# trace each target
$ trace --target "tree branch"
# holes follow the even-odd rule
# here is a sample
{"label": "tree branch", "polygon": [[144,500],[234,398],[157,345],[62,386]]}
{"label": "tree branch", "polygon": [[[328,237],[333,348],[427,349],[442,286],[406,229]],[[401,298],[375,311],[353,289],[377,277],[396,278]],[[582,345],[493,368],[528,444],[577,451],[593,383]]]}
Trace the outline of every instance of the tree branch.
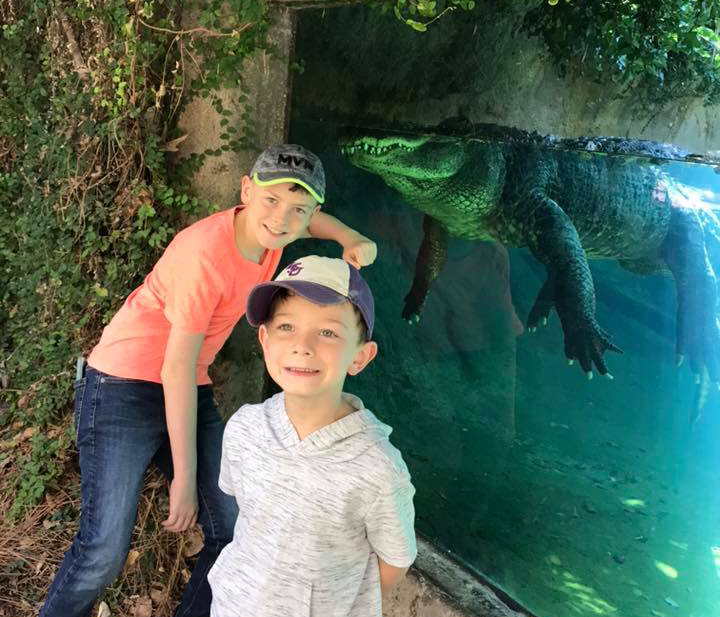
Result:
{"label": "tree branch", "polygon": [[207,37],[237,37],[241,33],[252,25],[252,23],[247,23],[231,32],[225,33],[215,31],[202,27],[193,28],[188,30],[174,30],[158,27],[147,23],[141,19],[137,18],[139,23],[150,29],[157,31],[175,35],[176,36],[198,34]]}
{"label": "tree branch", "polygon": [[88,82],[90,72],[84,61],[72,28],[65,14],[58,10],[58,19],[64,31],[67,41],[67,47],[72,56],[74,68],[80,79],[86,83]]}

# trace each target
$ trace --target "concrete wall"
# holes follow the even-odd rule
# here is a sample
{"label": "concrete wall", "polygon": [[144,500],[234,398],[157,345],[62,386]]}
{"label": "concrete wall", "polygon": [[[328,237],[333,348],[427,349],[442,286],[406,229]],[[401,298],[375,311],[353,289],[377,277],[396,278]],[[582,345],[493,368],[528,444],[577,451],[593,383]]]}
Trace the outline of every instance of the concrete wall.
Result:
{"label": "concrete wall", "polygon": [[[207,157],[203,166],[193,179],[194,193],[226,208],[239,202],[240,178],[249,171],[261,150],[268,145],[285,141],[288,126],[287,114],[291,89],[291,72],[289,68],[294,42],[294,13],[286,9],[276,9],[272,12],[273,22],[269,37],[274,53],[261,52],[247,60],[241,76],[242,87],[216,92],[223,102],[223,107],[231,111],[230,123],[238,128],[248,121],[257,136],[255,147],[239,152],[225,152],[218,156]],[[223,146],[219,136],[225,131],[219,124],[223,117],[216,112],[209,99],[195,97],[186,104],[178,122],[178,129],[189,136],[180,146],[179,156],[186,156],[192,153],[201,153],[207,149],[217,149]],[[244,103],[236,99],[242,93],[248,98]],[[248,114],[248,120],[243,119],[243,114]]]}

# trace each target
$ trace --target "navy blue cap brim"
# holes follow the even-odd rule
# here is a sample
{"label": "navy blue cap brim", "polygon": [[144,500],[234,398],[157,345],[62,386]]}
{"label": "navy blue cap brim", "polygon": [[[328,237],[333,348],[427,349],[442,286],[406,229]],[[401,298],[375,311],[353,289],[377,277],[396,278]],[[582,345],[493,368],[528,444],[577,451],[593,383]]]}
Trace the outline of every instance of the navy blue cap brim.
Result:
{"label": "navy blue cap brim", "polygon": [[307,281],[270,281],[256,286],[249,296],[246,308],[246,318],[252,326],[257,327],[266,321],[269,307],[274,296],[280,288],[288,289],[314,303],[324,305],[342,304],[350,299],[322,285]]}

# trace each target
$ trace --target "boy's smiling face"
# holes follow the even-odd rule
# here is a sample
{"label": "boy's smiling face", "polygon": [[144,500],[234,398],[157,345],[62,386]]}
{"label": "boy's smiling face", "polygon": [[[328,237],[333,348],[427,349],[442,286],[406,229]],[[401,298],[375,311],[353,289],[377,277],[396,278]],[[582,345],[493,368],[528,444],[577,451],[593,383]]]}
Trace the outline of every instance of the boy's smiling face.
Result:
{"label": "boy's smiling face", "polygon": [[290,182],[267,186],[258,185],[246,176],[242,179],[241,198],[247,212],[248,231],[263,248],[270,250],[282,248],[305,234],[311,218],[319,206],[314,198],[295,184]]}
{"label": "boy's smiling face", "polygon": [[259,339],[263,348],[266,366],[271,376],[287,395],[313,399],[331,399],[341,394],[346,375],[357,375],[377,354],[377,345],[373,341],[361,343],[358,316],[350,302],[333,305],[318,305],[298,295],[291,295],[277,303],[273,317],[259,328]]}

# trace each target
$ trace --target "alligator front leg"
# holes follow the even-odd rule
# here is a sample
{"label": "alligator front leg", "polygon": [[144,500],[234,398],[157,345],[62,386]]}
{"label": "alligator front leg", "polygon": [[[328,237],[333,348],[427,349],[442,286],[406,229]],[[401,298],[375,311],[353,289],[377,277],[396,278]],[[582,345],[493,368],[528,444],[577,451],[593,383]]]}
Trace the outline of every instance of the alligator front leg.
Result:
{"label": "alligator front leg", "polygon": [[419,321],[419,317],[426,300],[430,286],[437,277],[447,261],[447,233],[437,220],[425,214],[423,224],[424,236],[416,258],[416,263],[414,277],[411,289],[405,297],[402,317],[412,323]]}
{"label": "alligator front leg", "polygon": [[677,325],[676,346],[679,362],[688,355],[691,369],[698,381],[706,368],[712,382],[720,382],[720,325],[718,321],[718,305],[717,278],[708,254],[707,245],[708,234],[715,233],[713,229],[705,230],[697,212],[693,209],[672,208],[670,229],[662,247],[662,256],[671,271],[676,282],[677,292]]}
{"label": "alligator front leg", "polygon": [[609,374],[603,356],[606,351],[623,352],[610,341],[608,334],[598,325],[595,315],[595,293],[590,269],[577,232],[572,222],[557,203],[538,190],[531,193],[525,200],[526,212],[523,222],[523,235],[534,256],[547,267],[548,277],[531,311],[528,321],[528,327],[533,330],[539,321],[547,319],[553,305],[559,316],[564,334],[564,346],[565,354],[571,364],[576,360],[590,378],[593,364],[602,375]]}

